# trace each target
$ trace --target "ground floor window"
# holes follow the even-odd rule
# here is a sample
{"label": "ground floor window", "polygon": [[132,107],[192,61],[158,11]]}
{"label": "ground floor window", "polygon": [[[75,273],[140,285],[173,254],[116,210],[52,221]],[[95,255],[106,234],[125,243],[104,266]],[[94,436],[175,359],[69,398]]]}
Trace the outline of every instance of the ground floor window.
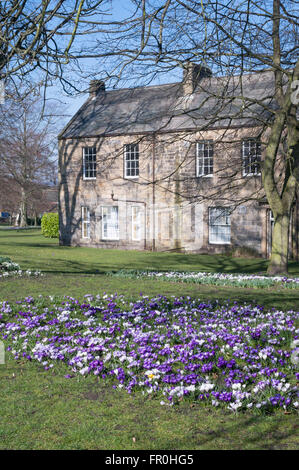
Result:
{"label": "ground floor window", "polygon": [[133,206],[132,209],[132,240],[136,241],[140,241],[142,238],[142,218],[141,220],[142,214],[141,207],[139,206]]}
{"label": "ground floor window", "polygon": [[83,207],[81,208],[82,212],[82,238],[90,238],[90,212],[88,207]]}
{"label": "ground floor window", "polygon": [[209,208],[209,243],[214,244],[229,244],[231,240],[231,227],[230,212],[229,208],[217,207],[215,208]]}
{"label": "ground floor window", "polygon": [[102,207],[102,238],[105,239],[114,240],[118,240],[119,238],[119,220],[118,207],[116,206],[105,206],[107,207]]}

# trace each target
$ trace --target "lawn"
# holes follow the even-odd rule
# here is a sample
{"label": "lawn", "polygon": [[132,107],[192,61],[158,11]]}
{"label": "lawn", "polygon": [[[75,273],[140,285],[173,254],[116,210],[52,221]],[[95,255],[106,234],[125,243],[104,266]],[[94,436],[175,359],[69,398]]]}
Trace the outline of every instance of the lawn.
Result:
{"label": "lawn", "polygon": [[[158,398],[142,395],[140,391],[129,394],[124,390],[114,390],[108,382],[94,375],[83,376],[79,374],[68,380],[64,376],[65,372],[57,367],[47,370],[39,363],[21,358],[15,361],[8,352],[6,364],[0,366],[1,396],[0,448],[7,449],[180,449],[298,449],[298,424],[296,414],[279,408],[270,413],[262,413],[246,411],[234,413],[225,408],[218,409],[210,405],[193,401],[183,401],[172,407],[161,406]],[[37,230],[22,232],[0,231],[0,255],[9,256],[24,269],[38,269],[45,273],[44,277],[36,278],[0,279],[0,301],[8,300],[11,304],[28,296],[67,295],[83,300],[84,294],[120,293],[131,299],[140,298],[140,291],[145,295],[188,296],[206,301],[218,301],[222,303],[226,300],[259,304],[269,309],[299,309],[299,290],[287,290],[279,287],[264,289],[250,289],[188,284],[148,279],[125,279],[106,276],[107,272],[121,269],[199,271],[235,273],[265,273],[268,261],[261,259],[234,259],[224,256],[192,255],[173,253],[151,253],[85,248],[60,247],[56,240],[45,240]],[[291,263],[290,274],[299,276],[299,264]]]}
{"label": "lawn", "polygon": [[[251,259],[234,258],[218,255],[203,255],[161,252],[157,253],[147,252],[112,250],[100,250],[93,248],[63,247],[59,245],[56,239],[45,239],[38,230],[18,231],[5,231],[0,229],[0,255],[11,257],[13,261],[19,263],[22,269],[41,270],[46,276],[34,279],[22,278],[12,281],[0,281],[1,299],[14,300],[31,295],[35,297],[40,294],[63,295],[81,297],[88,293],[95,294],[103,292],[112,293],[116,292],[135,297],[141,292],[148,295],[155,295],[161,292],[165,295],[184,295],[199,296],[204,300],[224,300],[228,299],[253,303],[260,303],[268,308],[295,308],[299,303],[299,290],[287,291],[278,287],[263,290],[246,288],[198,285],[142,279],[111,278],[105,274],[122,269],[178,271],[197,271],[252,274],[257,273],[266,274],[267,260],[261,258]],[[299,276],[299,264],[291,261],[289,271],[290,275]]]}
{"label": "lawn", "polygon": [[[41,270],[49,274],[99,274],[122,269],[144,269],[169,271],[173,270],[188,271],[199,271],[233,273],[266,273],[268,261],[261,258],[246,259],[220,255],[208,255],[188,254],[169,252],[148,252],[129,250],[117,250],[113,249],[101,250],[94,248],[63,247],[59,245],[57,239],[44,239],[39,230],[13,231],[7,231],[0,228],[0,254],[12,257],[14,261],[19,263],[23,269],[27,268]],[[299,275],[299,264],[291,260],[289,268],[290,275]]]}

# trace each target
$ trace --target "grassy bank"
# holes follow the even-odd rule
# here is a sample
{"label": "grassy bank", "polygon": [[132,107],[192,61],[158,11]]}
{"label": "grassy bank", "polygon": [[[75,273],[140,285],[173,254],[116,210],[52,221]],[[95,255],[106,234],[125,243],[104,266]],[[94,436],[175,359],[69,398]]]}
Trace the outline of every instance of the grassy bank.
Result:
{"label": "grassy bank", "polygon": [[[0,279],[0,298],[8,300],[21,299],[28,295],[36,296],[40,294],[47,295],[68,295],[79,298],[89,293],[94,295],[105,292],[110,293],[118,292],[133,297],[139,296],[140,292],[150,296],[162,293],[166,295],[187,295],[199,297],[205,300],[228,300],[261,304],[268,308],[274,307],[283,309],[296,308],[299,303],[299,290],[288,292],[278,286],[268,289],[257,289],[198,285],[170,282],[161,280],[113,278],[105,275],[110,272],[122,269],[156,269],[160,271],[197,271],[235,273],[265,273],[267,268],[267,260],[261,259],[248,259],[234,258],[218,255],[206,255],[171,253],[160,253],[115,250],[101,250],[92,248],[72,247],[61,247],[56,239],[46,239],[38,231],[34,230],[24,232],[18,231],[9,232],[0,230],[0,255],[11,257],[13,261],[19,263],[22,269],[41,270],[46,276],[38,278]],[[290,262],[290,274],[299,276],[299,263]]]}
{"label": "grassy bank", "polygon": [[227,411],[183,403],[179,407],[167,408],[161,406],[157,400],[143,397],[140,393],[129,395],[125,392],[113,390],[110,386],[93,377],[79,378],[68,380],[52,372],[45,372],[42,367],[35,364],[10,361],[0,368],[1,395],[0,400],[0,449],[92,449],[115,450],[162,449],[166,450],[209,449],[242,449],[285,450],[298,449],[298,417],[294,415],[285,415],[282,410],[271,416],[259,416],[248,413],[235,415]]}
{"label": "grassy bank", "polygon": [[[5,365],[0,365],[0,449],[223,449],[298,449],[298,423],[296,414],[287,415],[282,408],[270,415],[260,415],[247,412],[236,414],[198,404],[183,403],[171,408],[162,407],[155,399],[136,393],[129,395],[125,392],[113,390],[108,384],[95,377],[75,377],[69,380],[56,371],[47,371],[39,364],[22,360],[14,361],[7,352]],[[267,289],[234,288],[169,282],[146,279],[135,280],[108,277],[105,273],[122,269],[143,269],[240,273],[266,273],[267,260],[232,258],[224,256],[193,255],[112,250],[99,250],[91,248],[59,247],[57,240],[46,239],[36,230],[21,232],[0,230],[0,255],[9,256],[24,269],[40,270],[45,273],[45,277],[0,279],[0,300],[17,301],[29,296],[47,295],[72,296],[80,299],[86,294],[120,293],[132,298],[138,297],[141,292],[152,297],[158,294],[179,296],[184,295],[220,302],[227,300],[264,305],[267,309],[276,308],[283,310],[299,308],[299,295],[297,290],[283,290],[279,286]],[[299,275],[299,263],[290,262],[290,275]]]}
{"label": "grassy bank", "polygon": [[[10,256],[13,260],[21,265],[22,269],[32,269],[54,274],[97,274],[124,269],[134,269],[168,271],[174,270],[187,271],[199,271],[233,273],[266,273],[268,261],[261,258],[248,259],[244,258],[236,258],[220,255],[205,255],[162,252],[148,252],[129,250],[119,250],[76,247],[67,247],[59,246],[57,239],[45,239],[38,230],[18,231],[10,231],[0,230],[0,255]],[[299,264],[291,260],[289,268],[290,275],[299,275]]]}

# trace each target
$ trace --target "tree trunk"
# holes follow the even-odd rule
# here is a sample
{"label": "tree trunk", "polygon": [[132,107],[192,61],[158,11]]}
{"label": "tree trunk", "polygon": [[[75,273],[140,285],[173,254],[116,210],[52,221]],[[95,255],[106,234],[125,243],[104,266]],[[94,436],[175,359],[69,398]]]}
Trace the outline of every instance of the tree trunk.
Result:
{"label": "tree trunk", "polygon": [[270,275],[277,275],[286,274],[288,271],[288,253],[289,237],[290,215],[289,213],[276,215],[275,219],[272,236],[272,251],[267,273]]}
{"label": "tree trunk", "polygon": [[23,188],[22,187],[21,197],[22,197],[21,201],[20,212],[20,227],[26,227],[27,225],[27,201],[26,194]]}
{"label": "tree trunk", "polygon": [[15,219],[14,226],[17,226],[15,227],[19,226],[20,217],[20,213],[17,213]]}

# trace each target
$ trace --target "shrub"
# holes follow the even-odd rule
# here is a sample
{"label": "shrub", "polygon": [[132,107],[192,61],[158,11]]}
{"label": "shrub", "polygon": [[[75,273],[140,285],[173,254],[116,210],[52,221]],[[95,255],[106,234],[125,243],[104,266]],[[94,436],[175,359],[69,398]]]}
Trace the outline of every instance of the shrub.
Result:
{"label": "shrub", "polygon": [[59,238],[59,217],[57,213],[47,213],[43,215],[41,222],[41,227],[42,233],[45,237],[50,238]]}

